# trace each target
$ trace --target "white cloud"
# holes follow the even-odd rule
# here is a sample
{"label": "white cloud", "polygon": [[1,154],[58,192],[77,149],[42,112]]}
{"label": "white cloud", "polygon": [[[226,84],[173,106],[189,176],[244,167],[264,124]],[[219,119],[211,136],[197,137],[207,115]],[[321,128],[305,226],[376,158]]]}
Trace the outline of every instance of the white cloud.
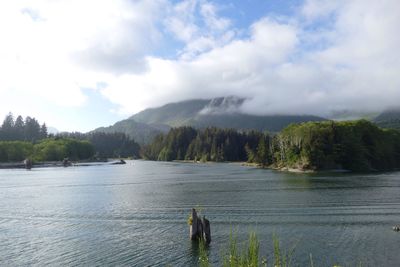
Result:
{"label": "white cloud", "polygon": [[[158,45],[161,34],[156,25],[158,16],[162,13],[163,0],[145,0],[137,1],[119,0],[115,1],[111,0],[100,1],[90,0],[81,1],[77,0],[61,0],[57,1],[43,0],[30,1],[0,1],[0,34],[1,38],[0,47],[0,114],[5,114],[9,111],[20,113],[31,114],[43,109],[43,106],[80,107],[84,105],[88,99],[82,91],[82,87],[95,89],[98,82],[106,82],[124,72],[142,72],[146,66],[145,55]],[[44,121],[51,116],[45,114]]]}
{"label": "white cloud", "polygon": [[[126,86],[140,90],[152,89],[147,97],[136,101],[138,106],[123,103],[124,111],[136,112],[138,107],[154,106],[187,98],[202,98],[229,95],[237,95],[251,98],[242,107],[246,112],[262,114],[269,113],[310,113],[320,115],[326,115],[332,111],[346,109],[378,111],[390,106],[397,105],[400,98],[400,54],[397,50],[400,45],[400,36],[397,28],[400,23],[400,2],[392,0],[368,2],[358,0],[348,1],[306,1],[303,8],[296,18],[278,19],[267,17],[255,22],[249,29],[249,37],[245,39],[235,38],[222,45],[218,45],[188,58],[168,60],[148,58],[150,65],[149,72],[142,76],[132,75],[132,81],[140,77],[140,84],[133,82]],[[200,41],[192,37],[187,39],[187,47],[194,46]],[[117,86],[107,91],[108,95],[119,95]],[[168,75],[162,76],[165,72],[164,65],[168,65]],[[158,77],[156,82],[152,82],[153,77]]]}
{"label": "white cloud", "polygon": [[[0,94],[0,113],[4,114],[19,105],[21,110],[26,110],[28,105],[54,105],[68,107],[83,106],[88,100],[81,88],[90,88],[101,91],[103,95],[120,107],[119,113],[130,114],[148,107],[191,98],[205,98],[232,95],[250,98],[242,107],[244,111],[257,114],[274,113],[301,113],[326,114],[333,110],[347,109],[368,110],[380,110],[397,104],[400,94],[400,36],[397,29],[400,24],[400,3],[396,0],[370,1],[326,1],[306,0],[294,18],[263,17],[246,29],[237,29],[233,20],[220,15],[221,7],[213,2],[204,0],[186,0],[173,4],[165,0],[118,1],[38,0],[33,1],[4,1],[0,3]],[[163,48],[171,34],[182,46],[175,46],[179,53],[164,58],[156,55],[157,49]],[[105,84],[104,88],[97,88],[98,83]],[[25,99],[17,103],[18,96]]]}
{"label": "white cloud", "polygon": [[170,8],[168,16],[165,19],[164,24],[169,32],[171,32],[176,39],[184,42],[185,46],[179,53],[179,54],[182,59],[191,60],[196,56],[228,43],[235,37],[235,30],[229,26],[231,26],[231,21],[227,18],[218,16],[219,7],[213,3],[205,0],[185,0],[176,4]]}

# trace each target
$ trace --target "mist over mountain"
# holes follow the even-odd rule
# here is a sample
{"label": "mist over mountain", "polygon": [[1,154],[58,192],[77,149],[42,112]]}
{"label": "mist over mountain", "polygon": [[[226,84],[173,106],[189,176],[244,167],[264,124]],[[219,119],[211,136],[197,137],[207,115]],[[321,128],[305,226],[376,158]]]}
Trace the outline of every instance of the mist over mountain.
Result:
{"label": "mist over mountain", "polygon": [[213,127],[224,128],[231,128],[239,130],[257,130],[262,131],[277,132],[292,123],[297,123],[309,121],[320,121],[325,120],[325,118],[309,115],[255,115],[247,114],[242,111],[242,105],[246,102],[246,98],[241,98],[233,96],[210,99],[196,99],[167,104],[160,107],[146,109],[134,115],[127,119],[108,127],[102,127],[94,130],[104,132],[123,132],[131,136],[138,142],[142,144],[147,143],[153,139],[157,134],[168,131],[171,127],[190,126],[197,128]]}

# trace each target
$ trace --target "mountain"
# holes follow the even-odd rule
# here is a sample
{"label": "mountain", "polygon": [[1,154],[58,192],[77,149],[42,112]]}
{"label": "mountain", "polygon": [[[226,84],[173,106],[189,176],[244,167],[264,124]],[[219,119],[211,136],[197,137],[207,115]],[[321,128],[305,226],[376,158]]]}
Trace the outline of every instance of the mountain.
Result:
{"label": "mountain", "polygon": [[147,109],[132,116],[131,119],[143,123],[150,123],[164,125],[168,125],[172,127],[176,127],[188,125],[198,128],[213,126],[221,128],[232,128],[245,130],[252,129],[263,131],[277,132],[286,126],[291,123],[296,123],[308,121],[321,121],[326,119],[320,117],[307,115],[263,115],[265,116],[247,114],[240,112],[240,107],[246,99],[231,96],[204,100],[206,99],[191,100],[180,102],[167,104],[158,108]]}
{"label": "mountain", "polygon": [[327,118],[331,120],[337,121],[341,121],[358,120],[363,119],[371,121],[379,114],[378,112],[374,112],[358,110],[337,110],[328,115]]}
{"label": "mountain", "polygon": [[198,99],[166,104],[166,105],[156,108],[149,108],[138,113],[125,120],[118,122],[112,126],[104,128],[99,128],[94,131],[113,132],[121,131],[131,136],[139,143],[147,143],[159,133],[168,131],[171,127],[190,126],[197,128],[203,128],[212,126],[220,128],[232,128],[240,130],[248,130],[252,129],[262,131],[277,132],[291,123],[297,123],[309,121],[321,121],[326,119],[320,117],[308,115],[256,115],[246,114],[240,111],[240,107],[246,100],[246,99],[233,96],[210,99]]}
{"label": "mountain", "polygon": [[165,125],[154,125],[137,122],[132,119],[127,119],[118,122],[111,126],[105,127],[101,127],[94,130],[93,132],[103,132],[107,133],[120,132],[127,134],[140,144],[145,144],[152,141],[155,136],[159,134],[164,132],[168,132],[170,127]]}
{"label": "mountain", "polygon": [[373,119],[373,123],[374,122],[379,126],[383,128],[389,128],[400,129],[400,109],[391,109],[383,112]]}
{"label": "mountain", "polygon": [[152,108],[146,109],[134,115],[129,118],[138,122],[150,124],[157,124],[168,125],[172,127],[178,127],[184,125],[190,125],[192,119],[196,117],[200,111],[210,103],[210,100],[205,100],[200,99],[196,100],[190,100],[174,103],[170,103],[160,107],[156,108]]}

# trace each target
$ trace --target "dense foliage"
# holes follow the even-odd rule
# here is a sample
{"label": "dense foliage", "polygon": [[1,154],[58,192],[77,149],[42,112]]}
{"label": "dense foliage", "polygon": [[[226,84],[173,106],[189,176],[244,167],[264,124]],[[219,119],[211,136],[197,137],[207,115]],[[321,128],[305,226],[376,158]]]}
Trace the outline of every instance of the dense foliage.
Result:
{"label": "dense foliage", "polygon": [[108,133],[96,132],[88,135],[88,139],[95,149],[96,153],[96,157],[106,158],[121,157],[135,157],[135,158],[139,157],[140,148],[138,144],[132,139],[124,133]]}
{"label": "dense foliage", "polygon": [[25,141],[0,141],[0,162],[15,162],[22,161],[27,158],[31,158],[35,161],[60,161],[67,157],[71,160],[82,160],[91,158],[94,154],[93,146],[87,141],[83,141],[71,139],[57,139],[47,138],[35,144]]}
{"label": "dense foliage", "polygon": [[136,142],[124,133],[108,133],[96,132],[85,134],[77,132],[69,133],[62,133],[55,135],[48,135],[46,124],[40,125],[36,119],[28,116],[25,120],[19,115],[16,120],[10,112],[5,118],[0,128],[0,162],[10,162],[21,161],[28,157],[33,158],[38,161],[46,161],[61,160],[66,157],[74,160],[87,159],[93,157],[100,158],[123,157],[139,157],[139,153],[140,147]]}
{"label": "dense foliage", "polygon": [[294,168],[304,170],[339,169],[344,169],[356,171],[367,170],[387,170],[400,168],[400,131],[383,129],[365,120],[338,122],[329,121],[323,122],[310,122],[298,124],[292,124],[273,137],[257,132],[238,132],[234,130],[213,128],[207,128],[203,130],[196,130],[190,127],[173,128],[167,135],[158,135],[153,143],[143,149],[143,156],[148,159],[169,161],[174,160],[229,161],[246,161],[279,168]]}
{"label": "dense foliage", "polygon": [[160,135],[156,137],[153,143],[143,148],[142,153],[144,158],[154,160],[161,160],[165,161],[176,160],[213,161],[244,161],[248,160],[248,154],[252,154],[255,161],[257,147],[260,141],[265,139],[264,135],[258,132],[238,132],[232,129],[207,128],[202,130],[197,130],[191,127],[172,128],[167,135]]}
{"label": "dense foliage", "polygon": [[388,130],[382,129],[371,123],[365,120],[358,121],[336,122],[312,122],[293,125],[286,128],[274,138],[271,149],[274,165],[281,167],[291,167],[301,169],[343,169],[360,171],[361,170],[386,170],[400,168],[400,132],[393,130]]}
{"label": "dense foliage", "polygon": [[24,119],[19,115],[15,120],[11,112],[5,118],[0,128],[0,141],[32,141],[32,142],[43,139],[47,137],[47,129],[46,124],[40,125],[38,121],[34,118],[29,117],[29,116]]}
{"label": "dense foliage", "polygon": [[31,142],[21,141],[0,141],[0,162],[13,162],[22,161],[27,158],[32,156],[33,152],[33,145]]}
{"label": "dense foliage", "polygon": [[140,147],[138,143],[127,135],[123,133],[113,132],[112,133],[96,132],[85,134],[78,132],[74,132],[70,133],[60,133],[55,137],[70,138],[89,141],[93,145],[95,152],[95,158],[106,158],[127,157],[131,157],[138,158],[140,153]]}
{"label": "dense foliage", "polygon": [[37,161],[60,161],[65,158],[69,158],[71,160],[80,160],[92,158],[94,154],[94,149],[92,145],[87,141],[82,141],[74,139],[62,138],[60,139],[47,139],[40,142],[34,145],[34,153],[32,158]]}

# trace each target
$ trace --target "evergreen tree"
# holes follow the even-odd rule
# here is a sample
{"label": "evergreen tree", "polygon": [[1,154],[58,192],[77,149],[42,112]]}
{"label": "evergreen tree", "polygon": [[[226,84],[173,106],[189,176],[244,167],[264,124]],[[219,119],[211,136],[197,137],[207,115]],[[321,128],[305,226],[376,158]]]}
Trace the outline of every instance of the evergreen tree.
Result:
{"label": "evergreen tree", "polygon": [[2,140],[9,141],[14,139],[15,138],[14,125],[14,119],[12,113],[10,112],[5,118],[1,127],[1,136]]}
{"label": "evergreen tree", "polygon": [[25,124],[23,119],[22,116],[19,115],[15,121],[14,127],[15,129],[15,140],[24,140],[24,132]]}
{"label": "evergreen tree", "polygon": [[25,130],[24,132],[25,136],[25,140],[34,142],[35,141],[40,139],[40,125],[36,119],[28,116],[25,120]]}
{"label": "evergreen tree", "polygon": [[47,131],[47,127],[45,123],[44,122],[40,128],[40,132],[39,133],[40,139],[44,139],[47,138],[48,134]]}

